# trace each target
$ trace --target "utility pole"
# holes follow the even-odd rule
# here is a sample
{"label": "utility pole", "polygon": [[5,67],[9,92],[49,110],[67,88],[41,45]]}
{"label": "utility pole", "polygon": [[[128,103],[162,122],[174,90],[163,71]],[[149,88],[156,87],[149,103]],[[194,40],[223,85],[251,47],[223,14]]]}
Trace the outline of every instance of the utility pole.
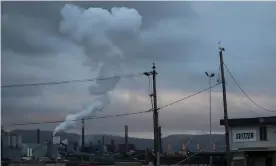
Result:
{"label": "utility pole", "polygon": [[227,166],[230,166],[231,164],[231,157],[230,148],[229,131],[228,115],[227,106],[226,89],[225,82],[224,71],[224,67],[223,56],[222,52],[226,50],[222,47],[219,47],[220,51],[219,50],[220,61],[221,75],[222,81],[223,97],[224,113],[224,123],[225,129],[226,145],[227,161]]}
{"label": "utility pole", "polygon": [[81,147],[82,151],[84,151],[84,119],[82,119],[82,143],[81,141],[82,145],[82,149]]}
{"label": "utility pole", "polygon": [[156,77],[157,73],[155,69],[156,69],[154,62],[153,64],[152,71],[150,72],[146,72],[143,74],[147,76],[152,75],[153,81],[153,95],[152,93],[153,101],[153,118],[154,136],[154,148],[155,160],[155,164],[156,166],[160,166],[160,142],[160,138],[158,130],[159,130],[158,115],[157,101],[156,84]]}
{"label": "utility pole", "polygon": [[154,136],[155,148],[156,162],[156,166],[160,166],[160,159],[159,144],[160,146],[159,141],[159,134],[158,130],[159,126],[158,119],[159,121],[158,116],[157,100],[156,83],[156,75],[157,73],[155,69],[156,68],[154,62],[153,64],[153,68],[152,66],[153,72],[152,70],[153,82],[153,90],[154,106],[153,114],[154,128]]}
{"label": "utility pole", "polygon": [[161,155],[163,152],[162,146],[163,148],[162,143],[162,131],[161,126],[158,127],[159,139],[159,150]]}

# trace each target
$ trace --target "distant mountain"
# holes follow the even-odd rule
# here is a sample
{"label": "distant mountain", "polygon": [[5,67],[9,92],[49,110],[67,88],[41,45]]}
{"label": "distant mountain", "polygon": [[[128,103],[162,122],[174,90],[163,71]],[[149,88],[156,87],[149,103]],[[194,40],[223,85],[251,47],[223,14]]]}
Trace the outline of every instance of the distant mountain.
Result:
{"label": "distant mountain", "polygon": [[[210,140],[211,140],[209,135],[196,135],[178,134],[174,135],[171,135],[162,139],[163,151],[167,151],[169,143],[173,151],[178,151],[181,149],[183,142],[190,151],[195,151],[197,147],[197,144],[199,144],[201,148],[206,149],[206,151],[212,150],[212,145],[210,145]],[[91,142],[95,145],[99,139],[102,142],[103,135],[104,137],[105,144],[110,144],[111,140],[115,140],[115,144],[124,144],[124,137],[119,136],[107,135],[98,134],[96,135],[88,135],[85,137],[86,143]],[[14,130],[10,133],[22,135],[22,143],[36,143],[37,139],[36,130]],[[153,149],[153,140],[149,139],[135,138],[129,137],[128,142],[135,145],[139,149],[147,149],[145,148]],[[215,134],[217,135],[212,135],[212,139],[216,144],[216,151],[224,151],[224,145],[225,139],[224,135]],[[77,134],[71,133],[61,132],[57,134],[62,139],[68,139],[69,142],[79,142],[81,137]],[[40,141],[41,143],[47,140],[52,140],[52,131],[40,131]]]}

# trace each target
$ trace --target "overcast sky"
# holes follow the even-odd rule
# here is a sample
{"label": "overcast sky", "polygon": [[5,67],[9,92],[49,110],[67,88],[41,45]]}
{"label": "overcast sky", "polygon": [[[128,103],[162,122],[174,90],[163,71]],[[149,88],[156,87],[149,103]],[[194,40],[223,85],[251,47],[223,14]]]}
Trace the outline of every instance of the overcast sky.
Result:
{"label": "overcast sky", "polygon": [[[85,10],[89,8],[102,8],[110,12],[112,7],[125,7],[135,9],[141,17],[141,24],[139,28],[139,39],[124,40],[124,37],[114,35],[112,41],[120,47],[124,53],[122,61],[122,74],[129,74],[150,71],[154,61],[158,72],[157,81],[158,106],[164,105],[208,87],[208,79],[204,73],[206,71],[216,73],[212,83],[216,83],[219,67],[218,42],[220,41],[225,48],[224,59],[227,66],[241,86],[254,101],[268,109],[276,109],[276,73],[276,55],[276,2],[144,2],[140,2],[2,2],[1,31],[2,42],[1,59],[1,80],[2,85],[59,81],[75,79],[93,78],[98,76],[97,70],[92,71],[87,59],[89,52],[83,50],[87,45],[77,42],[61,31],[62,11],[66,4],[74,4]],[[93,102],[93,98],[88,89],[92,82],[83,83],[56,85],[50,86],[1,89],[2,106],[2,125],[18,123],[59,120],[63,120],[70,113],[76,113],[82,110],[86,104]],[[176,133],[192,133],[205,132],[209,130],[209,92],[204,92],[187,100],[164,109],[160,111],[160,124],[163,128],[164,135]],[[148,79],[146,76],[121,79],[114,90],[110,94],[111,103],[102,111],[94,115],[99,116],[122,113],[127,113],[146,110],[151,107],[149,95]],[[129,125],[129,131],[133,136],[146,137],[152,137],[152,114],[141,114],[132,116],[86,121],[86,133],[106,133],[121,134],[124,130],[124,125]],[[272,116],[276,114],[262,110],[252,104],[241,92],[226,72],[228,109],[230,118],[241,117]],[[217,86],[212,91],[212,130],[220,133],[224,128],[218,124],[223,115],[221,86]],[[7,129],[34,129],[38,128],[52,131],[58,124],[42,124],[25,126],[5,127]],[[80,125],[75,129],[70,130],[70,132],[80,132]],[[123,23],[122,27],[129,24]]]}

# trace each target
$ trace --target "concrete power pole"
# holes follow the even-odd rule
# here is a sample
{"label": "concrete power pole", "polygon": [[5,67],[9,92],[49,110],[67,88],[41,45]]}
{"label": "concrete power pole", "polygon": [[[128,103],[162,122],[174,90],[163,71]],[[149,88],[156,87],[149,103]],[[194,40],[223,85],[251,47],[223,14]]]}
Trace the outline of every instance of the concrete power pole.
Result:
{"label": "concrete power pole", "polygon": [[154,108],[153,113],[154,129],[154,146],[156,158],[156,166],[160,166],[160,155],[159,146],[160,148],[159,131],[158,133],[159,129],[158,116],[157,100],[156,83],[156,74],[157,74],[155,69],[155,65],[153,62],[153,68],[152,66],[153,72],[152,70],[153,82],[153,94]]}
{"label": "concrete power pole", "polygon": [[221,75],[222,81],[223,97],[224,113],[224,124],[225,128],[226,144],[227,161],[227,166],[231,166],[231,157],[230,148],[229,131],[228,115],[227,106],[226,89],[225,82],[224,71],[224,67],[223,56],[222,52],[226,50],[225,49],[221,47],[219,47],[220,51],[219,50],[220,61]]}
{"label": "concrete power pole", "polygon": [[160,125],[158,129],[159,137],[159,151],[161,155],[163,153],[162,144],[162,130]]}
{"label": "concrete power pole", "polygon": [[159,130],[158,115],[157,101],[156,84],[156,75],[157,73],[155,69],[156,68],[154,62],[153,64],[152,71],[150,72],[145,72],[144,75],[148,76],[152,75],[153,81],[153,94],[151,95],[149,95],[153,97],[153,119],[154,137],[154,146],[155,164],[156,166],[160,166],[160,142],[160,136],[158,130]]}

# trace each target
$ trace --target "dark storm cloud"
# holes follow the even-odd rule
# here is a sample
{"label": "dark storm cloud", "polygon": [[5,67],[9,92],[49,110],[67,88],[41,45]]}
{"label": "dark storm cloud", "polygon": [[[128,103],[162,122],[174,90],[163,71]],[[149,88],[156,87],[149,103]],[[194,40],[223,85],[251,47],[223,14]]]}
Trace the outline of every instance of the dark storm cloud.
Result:
{"label": "dark storm cloud", "polygon": [[[56,41],[62,36],[59,32],[60,12],[61,8],[67,3],[70,3],[78,5],[84,8],[95,7],[99,7],[110,10],[113,6],[119,7],[123,6],[136,9],[143,17],[143,26],[145,25],[151,31],[155,30],[149,26],[155,27],[155,24],[159,24],[159,26],[162,29],[163,24],[158,23],[163,20],[170,20],[171,18],[183,20],[182,23],[199,17],[194,10],[190,7],[190,2],[146,2],[4,2],[2,5],[6,7],[2,9],[2,14],[7,17],[1,21],[3,26],[2,31],[3,36],[2,40],[5,41],[2,45],[3,49],[11,49],[15,51],[33,53],[52,51],[56,48],[50,44],[58,43],[61,44],[63,43]],[[146,56],[145,58],[153,56],[153,60],[164,59],[168,60],[167,51],[156,49],[156,47],[167,48],[163,46],[172,47],[177,54],[179,47],[179,42],[175,40],[172,42],[164,42],[152,47],[150,42],[150,45],[141,46],[141,51],[136,52],[136,56],[142,58]],[[188,40],[185,40],[186,43],[182,42],[181,47],[185,46],[188,49],[193,44],[187,44]],[[145,48],[150,50],[148,52],[144,52]],[[20,29],[14,24],[21,25]],[[155,6],[153,11],[150,6]],[[13,42],[14,38],[20,39]],[[176,31],[180,31],[179,27]],[[173,59],[171,55],[169,59]],[[167,32],[160,32],[166,34]],[[179,37],[184,35],[180,34]],[[126,45],[124,48],[128,48]],[[138,53],[141,56],[137,56]],[[154,56],[158,54],[158,57]],[[173,57],[179,56],[177,55]]]}

